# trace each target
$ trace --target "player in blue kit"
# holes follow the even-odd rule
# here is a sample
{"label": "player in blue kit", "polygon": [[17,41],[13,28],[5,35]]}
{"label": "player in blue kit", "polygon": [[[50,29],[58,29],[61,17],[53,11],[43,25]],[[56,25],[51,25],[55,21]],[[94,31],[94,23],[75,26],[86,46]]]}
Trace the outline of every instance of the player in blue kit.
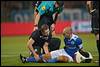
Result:
{"label": "player in blue kit", "polygon": [[[63,32],[64,38],[65,47],[62,49],[57,50],[53,51],[52,51],[48,54],[46,54],[40,55],[40,60],[41,60],[44,62],[75,62],[79,63],[84,60],[84,62],[91,62],[92,58],[92,57],[91,53],[83,51],[82,39],[80,38],[76,35],[72,33],[72,31],[71,27],[66,27],[68,28],[65,28]],[[26,58],[20,55],[20,57],[23,63],[24,62],[38,62],[39,60],[37,61],[33,58],[35,57]]]}

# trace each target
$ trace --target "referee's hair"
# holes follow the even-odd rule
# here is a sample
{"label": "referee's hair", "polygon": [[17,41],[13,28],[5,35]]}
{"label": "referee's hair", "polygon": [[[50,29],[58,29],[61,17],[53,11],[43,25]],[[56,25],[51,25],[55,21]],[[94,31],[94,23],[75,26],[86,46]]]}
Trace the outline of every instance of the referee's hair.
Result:
{"label": "referee's hair", "polygon": [[49,26],[46,24],[44,24],[42,25],[40,30],[42,31],[40,32],[43,32],[48,29],[49,29]]}

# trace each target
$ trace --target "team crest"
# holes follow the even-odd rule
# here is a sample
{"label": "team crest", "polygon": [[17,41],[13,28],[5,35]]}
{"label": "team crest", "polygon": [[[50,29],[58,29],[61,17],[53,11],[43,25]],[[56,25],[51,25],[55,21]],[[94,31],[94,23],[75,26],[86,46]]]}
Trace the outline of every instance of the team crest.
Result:
{"label": "team crest", "polygon": [[42,10],[45,10],[47,8],[44,6],[42,6]]}

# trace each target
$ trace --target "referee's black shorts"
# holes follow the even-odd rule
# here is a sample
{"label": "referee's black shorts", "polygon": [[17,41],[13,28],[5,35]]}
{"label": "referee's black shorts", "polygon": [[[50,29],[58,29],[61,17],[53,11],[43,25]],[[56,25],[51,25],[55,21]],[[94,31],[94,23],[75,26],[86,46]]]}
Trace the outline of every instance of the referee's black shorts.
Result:
{"label": "referee's black shorts", "polygon": [[95,35],[99,33],[99,10],[97,10],[93,12],[92,15],[92,22],[91,20],[92,24],[91,22],[92,31],[91,32],[95,34]]}
{"label": "referee's black shorts", "polygon": [[49,26],[49,30],[50,28],[53,23],[53,17],[52,16],[42,15],[40,18],[38,25],[38,29],[39,27],[40,29],[43,24],[47,24]]}

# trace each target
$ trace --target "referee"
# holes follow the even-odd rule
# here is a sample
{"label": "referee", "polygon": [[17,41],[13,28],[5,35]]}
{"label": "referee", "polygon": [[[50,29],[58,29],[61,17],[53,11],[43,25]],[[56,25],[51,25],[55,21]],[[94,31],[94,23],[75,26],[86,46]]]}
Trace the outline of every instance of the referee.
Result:
{"label": "referee", "polygon": [[87,8],[92,17],[91,20],[92,34],[93,32],[96,37],[96,40],[98,52],[99,52],[99,1],[87,1]]}

